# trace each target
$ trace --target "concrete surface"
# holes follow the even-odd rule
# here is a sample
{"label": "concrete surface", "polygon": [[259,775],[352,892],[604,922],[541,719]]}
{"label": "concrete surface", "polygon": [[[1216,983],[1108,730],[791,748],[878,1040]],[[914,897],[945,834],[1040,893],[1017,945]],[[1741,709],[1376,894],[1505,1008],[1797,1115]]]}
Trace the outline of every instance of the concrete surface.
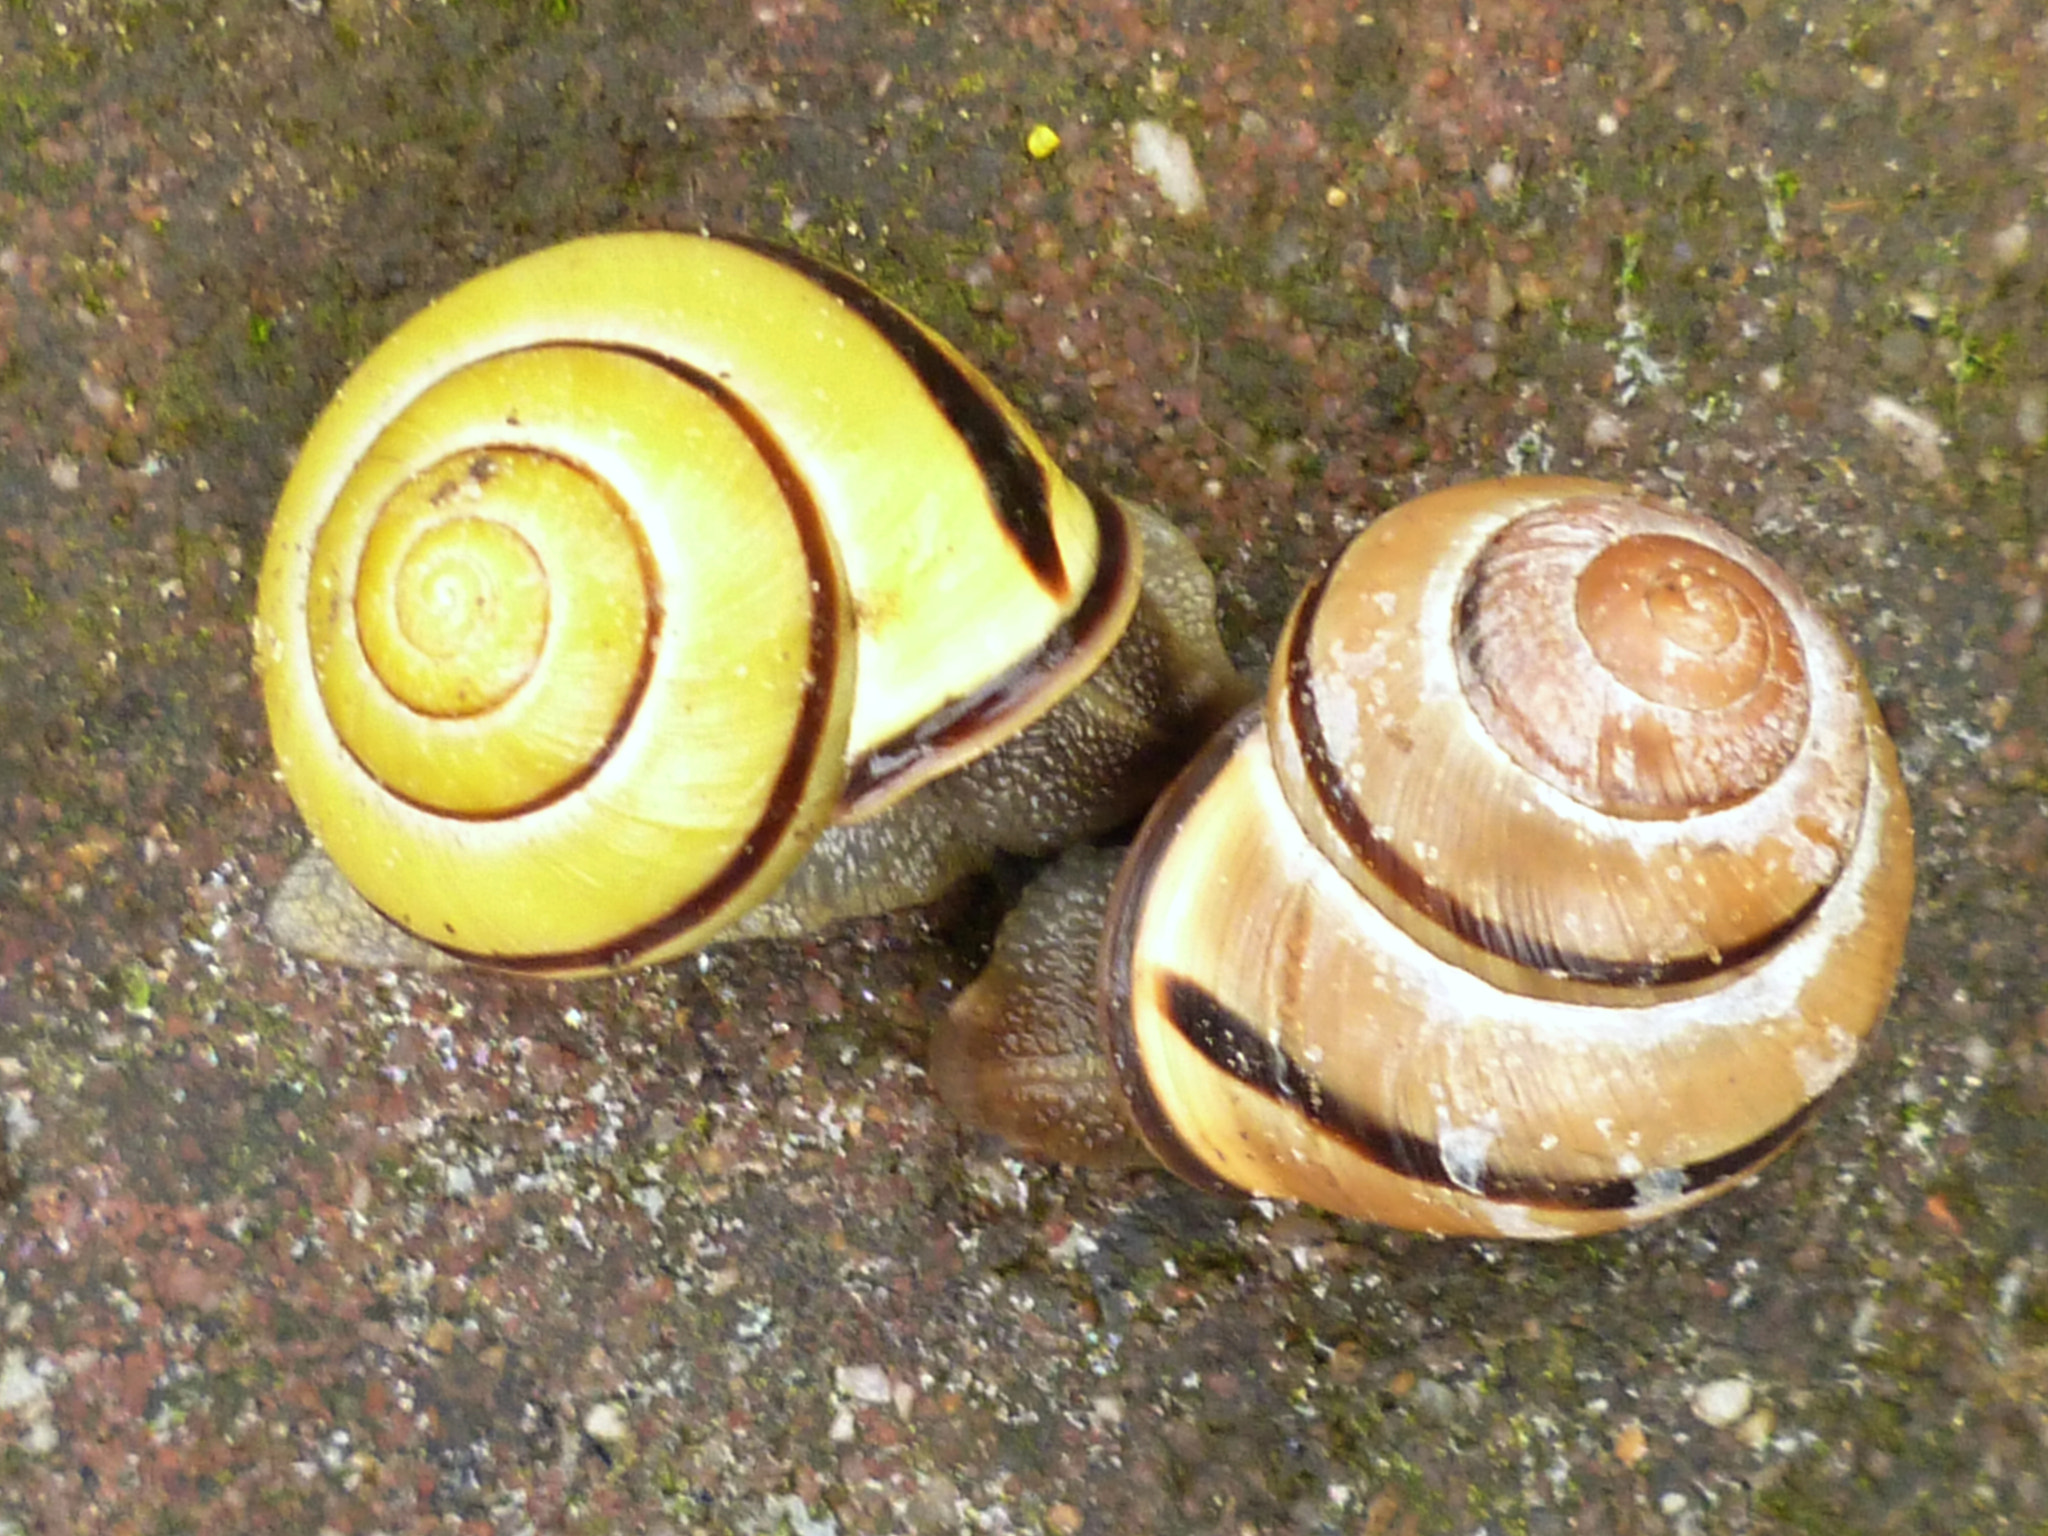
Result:
{"label": "concrete surface", "polygon": [[[2027,3],[1124,3],[549,0],[57,0],[0,7],[0,1533],[1047,1532],[1629,1533],[2048,1532],[2048,651],[2048,7]],[[1203,546],[1238,658],[1258,664],[1297,584],[1364,519],[1421,487],[1543,463],[1674,489],[1756,538],[1807,584],[1853,640],[1899,734],[1920,832],[1920,895],[1904,978],[1877,1047],[1810,1137],[1748,1190],[1662,1228],[1557,1248],[1433,1242],[1171,1185],[1016,1164],[954,1129],[919,1071],[925,1027],[976,965],[1000,891],[811,943],[742,949],[629,980],[563,985],[325,972],[276,953],[256,917],[304,835],[272,771],[247,639],[265,520],[300,436],[355,357],[434,293],[486,264],[575,233],[625,227],[744,229],[855,267],[983,362],[1083,475],[1164,506]]]}

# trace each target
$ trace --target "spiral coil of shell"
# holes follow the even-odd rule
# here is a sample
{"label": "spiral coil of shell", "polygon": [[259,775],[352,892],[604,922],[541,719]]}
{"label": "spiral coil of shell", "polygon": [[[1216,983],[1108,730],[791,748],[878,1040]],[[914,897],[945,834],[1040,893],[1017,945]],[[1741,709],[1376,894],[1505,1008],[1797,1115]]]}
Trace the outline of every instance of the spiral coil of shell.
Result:
{"label": "spiral coil of shell", "polygon": [[[965,1117],[1062,1156],[1121,1161],[1135,1145],[1200,1186],[1282,1196],[1417,1230],[1549,1238],[1606,1230],[1688,1207],[1746,1177],[1791,1141],[1853,1061],[1884,1010],[1901,957],[1912,886],[1911,824],[1893,750],[1849,651],[1775,564],[1715,524],[1596,482],[1534,478],[1467,485],[1418,499],[1373,522],[1304,593],[1283,636],[1265,701],[1220,735],[1162,797],[1116,872],[1057,876],[1007,924],[988,976],[963,996],[934,1051],[934,1079]],[[1086,909],[1107,930],[1084,1002],[1047,980],[1058,965],[1040,935]],[[1065,1103],[1032,1039],[1106,1053],[1088,1103]],[[1103,1094],[1132,1134],[1116,1134]]]}
{"label": "spiral coil of shell", "polygon": [[[1200,561],[1159,518],[1069,482],[1012,406],[945,341],[844,273],[785,250],[680,234],[598,236],[537,252],[466,282],[408,321],[362,363],[313,429],[282,497],[264,561],[255,648],[282,773],[314,835],[373,909],[451,956],[559,974],[644,963],[697,947],[763,906],[830,833],[843,839],[786,925],[921,896],[999,845],[1048,846],[1114,822],[1161,781],[1162,744],[1236,684],[1217,643]],[[1028,780],[1005,805],[974,805],[954,847],[890,818],[922,788],[992,756],[1053,760],[1039,732],[1095,776]],[[848,865],[884,856],[924,871],[876,895]],[[1161,650],[1192,662],[1149,695]]]}

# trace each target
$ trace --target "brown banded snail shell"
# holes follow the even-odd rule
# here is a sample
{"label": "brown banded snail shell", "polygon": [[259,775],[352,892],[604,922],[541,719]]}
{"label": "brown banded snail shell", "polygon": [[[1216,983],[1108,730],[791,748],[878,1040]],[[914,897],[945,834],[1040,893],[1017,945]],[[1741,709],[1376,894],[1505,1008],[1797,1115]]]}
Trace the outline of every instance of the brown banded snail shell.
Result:
{"label": "brown banded snail shell", "polygon": [[289,947],[378,961],[379,920],[329,910],[349,885],[377,912],[448,955],[515,969],[563,974],[659,960],[731,933],[779,933],[923,899],[999,847],[1039,853],[1132,816],[1242,694],[1216,637],[1209,579],[1188,543],[1158,516],[1072,484],[1001,394],[942,339],[847,275],[790,251],[686,235],[648,233],[587,238],[530,255],[466,282],[407,322],[361,364],[314,427],[282,496],[263,565],[255,648],[282,776],[347,887],[316,859],[285,884],[269,917]]}
{"label": "brown banded snail shell", "polygon": [[1121,863],[1092,852],[1064,859],[1004,925],[988,972],[961,997],[933,1049],[934,1082],[960,1117],[1053,1157],[1107,1163],[1151,1156],[1200,1186],[1285,1197],[1393,1225],[1444,1233],[1553,1237],[1609,1230],[1681,1209],[1732,1185],[1785,1146],[1854,1061],[1887,1004],[1903,948],[1913,883],[1911,822],[1894,752],[1850,652],[1770,560],[1716,524],[1596,482],[1519,478],[1423,496],[1370,524],[1301,598],[1284,633],[1263,707],[1245,712],[1168,788]]}

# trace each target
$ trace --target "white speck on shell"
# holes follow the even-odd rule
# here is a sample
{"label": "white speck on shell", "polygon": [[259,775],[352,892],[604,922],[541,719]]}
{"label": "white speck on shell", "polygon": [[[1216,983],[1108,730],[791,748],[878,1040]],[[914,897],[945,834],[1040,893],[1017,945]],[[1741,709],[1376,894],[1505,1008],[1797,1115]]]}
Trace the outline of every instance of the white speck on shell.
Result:
{"label": "white speck on shell", "polygon": [[1499,1134],[1499,1116],[1491,1116],[1487,1122],[1460,1125],[1450,1124],[1440,1110],[1437,1141],[1446,1173],[1454,1185],[1471,1194],[1482,1195],[1492,1147]]}
{"label": "white speck on shell", "polygon": [[1554,1240],[1569,1233],[1569,1227],[1553,1219],[1546,1219],[1538,1209],[1507,1203],[1488,1203],[1483,1212],[1498,1236],[1508,1239],[1538,1241]]}
{"label": "white speck on shell", "polygon": [[1793,1060],[1806,1092],[1816,1098],[1833,1085],[1854,1063],[1860,1053],[1860,1041],[1837,1026],[1831,1026],[1822,1038],[1819,1047],[1796,1050]]}
{"label": "white speck on shell", "polygon": [[1634,1206],[1641,1211],[1654,1210],[1678,1199],[1685,1194],[1685,1180],[1681,1169],[1663,1168],[1644,1173],[1634,1179],[1635,1189]]}

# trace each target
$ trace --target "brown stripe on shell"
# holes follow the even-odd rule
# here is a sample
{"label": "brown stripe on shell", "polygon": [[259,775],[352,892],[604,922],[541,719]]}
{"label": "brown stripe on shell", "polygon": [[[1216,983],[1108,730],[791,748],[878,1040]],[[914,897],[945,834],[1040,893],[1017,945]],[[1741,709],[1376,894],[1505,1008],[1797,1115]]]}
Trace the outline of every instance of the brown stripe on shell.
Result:
{"label": "brown stripe on shell", "polygon": [[1715,1186],[1765,1161],[1804,1127],[1820,1101],[1807,1101],[1784,1121],[1743,1145],[1699,1162],[1640,1176],[1566,1180],[1486,1163],[1459,1179],[1452,1176],[1440,1143],[1377,1116],[1328,1092],[1312,1073],[1244,1017],[1193,980],[1169,975],[1158,982],[1157,1006],[1189,1045],[1230,1078],[1299,1115],[1359,1156],[1406,1179],[1503,1203],[1538,1209],[1579,1211],[1626,1210],[1642,1204],[1659,1204]]}
{"label": "brown stripe on shell", "polygon": [[962,740],[982,733],[992,721],[1014,711],[1037,691],[1046,675],[1059,671],[1069,658],[1088,644],[1109,615],[1117,611],[1120,592],[1128,577],[1133,554],[1128,520],[1110,497],[1089,489],[1088,496],[1099,529],[1099,554],[1094,580],[1076,608],[1052,630],[1036,649],[976,690],[947,703],[904,732],[880,744],[850,766],[841,806],[853,807],[886,795],[895,780],[915,772],[930,758],[948,755]]}
{"label": "brown stripe on shell", "polygon": [[1393,894],[1443,929],[1493,956],[1530,969],[1616,987],[1647,987],[1688,983],[1738,968],[1788,940],[1818,910],[1827,892],[1822,887],[1782,922],[1742,944],[1717,951],[1644,960],[1619,960],[1568,950],[1551,941],[1475,911],[1457,896],[1431,883],[1370,820],[1343,784],[1343,769],[1330,750],[1318,716],[1313,663],[1308,654],[1318,609],[1329,582],[1330,568],[1314,581],[1302,599],[1285,662],[1289,720],[1310,782],[1326,816],[1355,855]]}
{"label": "brown stripe on shell", "polygon": [[1108,917],[1099,954],[1097,982],[1098,1013],[1103,1041],[1126,1105],[1145,1142],[1162,1163],[1189,1184],[1217,1193],[1230,1193],[1236,1188],[1186,1148],[1154,1091],[1135,1040],[1133,957],[1152,879],[1189,807],[1205,793],[1245,736],[1260,724],[1262,712],[1256,703],[1245,708],[1211,738],[1156,801],[1121,864],[1108,904]]}
{"label": "brown stripe on shell", "polygon": [[991,395],[987,381],[961,367],[919,322],[847,273],[784,246],[737,237],[732,242],[800,274],[832,294],[877,331],[917,377],[934,404],[965,443],[978,466],[1003,531],[1041,588],[1056,601],[1064,600],[1071,587],[1051,518],[1051,487],[1047,470]]}
{"label": "brown stripe on shell", "polygon": [[[825,683],[838,674],[839,587],[829,576],[810,583],[814,598],[805,676],[810,679],[784,761],[755,826],[723,868],[687,899],[667,913],[607,943],[581,950],[510,956],[437,943],[436,947],[460,960],[514,972],[540,973],[626,967],[704,921],[756,875],[786,836],[812,774],[831,699]],[[836,558],[823,515],[797,468],[771,430],[722,384],[673,358],[635,348],[614,348],[658,365],[711,398],[746,436],[775,479],[803,548],[806,569],[831,573]],[[628,709],[599,760],[608,755],[633,718]],[[636,707],[651,669],[652,644],[643,661],[643,679],[632,700]],[[654,609],[658,634],[660,607],[657,593]],[[544,805],[559,797],[558,791],[538,803]],[[588,780],[596,764],[576,782]]]}

